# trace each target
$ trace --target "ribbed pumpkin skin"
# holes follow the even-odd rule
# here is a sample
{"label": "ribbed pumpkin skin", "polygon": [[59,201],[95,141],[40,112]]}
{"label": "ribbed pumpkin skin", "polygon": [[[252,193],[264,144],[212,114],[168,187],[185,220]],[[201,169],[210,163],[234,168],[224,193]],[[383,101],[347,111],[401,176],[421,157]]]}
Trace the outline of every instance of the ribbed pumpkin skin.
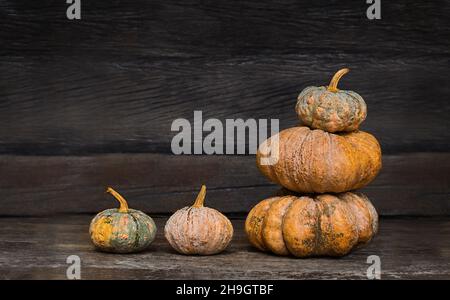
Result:
{"label": "ribbed pumpkin skin", "polygon": [[180,253],[191,255],[209,255],[216,254],[223,251],[227,247],[233,236],[233,228],[231,222],[221,213],[214,209],[206,207],[186,207],[179,210],[169,218],[165,226],[165,237],[173,248]]}
{"label": "ribbed pumpkin skin", "polygon": [[258,169],[270,180],[292,191],[304,193],[323,193],[330,192],[337,193],[362,188],[374,179],[381,168],[381,149],[379,143],[372,135],[362,131],[347,133],[334,134],[318,130],[312,130],[307,127],[293,127],[282,131],[278,134],[279,142],[278,161],[272,165],[265,165],[261,164],[262,153],[268,153],[267,149],[274,137],[270,138],[261,144],[256,156]]}
{"label": "ribbed pumpkin skin", "polygon": [[119,212],[118,209],[108,209],[98,213],[91,222],[89,232],[94,245],[101,251],[117,253],[125,253],[138,252],[147,248],[155,238],[156,232],[156,226],[154,222],[149,216],[138,210],[130,209],[126,212]]}
{"label": "ribbed pumpkin skin", "polygon": [[335,92],[328,91],[326,87],[313,87],[306,87],[297,98],[296,111],[302,125],[315,129],[320,129],[329,132],[339,132],[343,131],[347,132],[356,130],[365,119],[367,115],[367,107],[365,102],[361,96],[355,92],[342,90]]}
{"label": "ribbed pumpkin skin", "polygon": [[261,201],[250,211],[245,224],[245,230],[252,245],[263,251],[269,251],[279,255],[293,255],[299,257],[324,256],[341,256],[347,254],[355,247],[369,242],[378,230],[378,216],[376,210],[365,195],[348,192],[336,195],[326,194],[313,197],[305,196],[290,196],[274,197]]}

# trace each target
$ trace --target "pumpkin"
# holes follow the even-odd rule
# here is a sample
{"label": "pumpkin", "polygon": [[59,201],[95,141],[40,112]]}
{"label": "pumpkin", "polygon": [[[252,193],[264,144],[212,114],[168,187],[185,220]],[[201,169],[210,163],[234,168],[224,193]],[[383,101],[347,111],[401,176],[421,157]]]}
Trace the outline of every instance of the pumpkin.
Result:
{"label": "pumpkin", "polygon": [[302,125],[317,129],[321,129],[330,132],[346,131],[347,132],[356,130],[365,119],[367,115],[367,107],[362,97],[354,91],[348,90],[341,90],[337,89],[337,85],[341,77],[350,70],[346,68],[338,71],[333,77],[328,87],[317,87],[313,86],[305,88],[300,94],[296,105],[296,111]]}
{"label": "pumpkin", "polygon": [[97,249],[107,252],[120,253],[128,253],[141,251],[145,249],[151,244],[155,237],[156,233],[156,226],[152,218],[139,210],[129,209],[126,200],[116,191],[109,187],[106,191],[112,195],[120,202],[120,208],[108,209],[101,212],[94,217],[90,225],[89,232],[93,243]]}
{"label": "pumpkin", "polygon": [[204,202],[206,194],[206,187],[203,185],[194,203],[191,207],[185,207],[177,211],[170,217],[165,226],[165,236],[171,246],[180,253],[191,255],[207,255],[216,254],[223,251],[227,247],[233,236],[233,227],[229,219],[215,209],[204,207]]}
{"label": "pumpkin", "polygon": [[378,216],[376,211],[369,200],[365,195],[347,192],[339,194],[324,194],[313,196],[304,196],[288,195],[266,199],[257,204],[250,212],[245,223],[245,230],[251,244],[262,251],[269,251],[278,255],[287,255],[291,254],[298,257],[323,256],[343,256],[357,246],[368,243],[376,233],[378,228]]}
{"label": "pumpkin", "polygon": [[[370,134],[362,131],[334,134],[319,130],[312,130],[307,127],[301,126],[286,129],[271,137],[261,144],[256,155],[258,168],[268,179],[292,191],[307,193],[321,193],[332,192],[337,193],[362,188],[375,178],[381,167],[381,150],[378,141]],[[270,151],[273,158],[271,163],[266,163],[262,160],[266,158]]]}

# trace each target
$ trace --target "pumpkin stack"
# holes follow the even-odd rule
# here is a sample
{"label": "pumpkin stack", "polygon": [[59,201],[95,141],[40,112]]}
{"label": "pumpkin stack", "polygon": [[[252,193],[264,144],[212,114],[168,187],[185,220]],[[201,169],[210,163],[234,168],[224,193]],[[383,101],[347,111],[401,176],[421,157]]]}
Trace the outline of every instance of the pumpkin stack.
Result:
{"label": "pumpkin stack", "polygon": [[281,195],[260,201],[250,212],[245,223],[245,230],[252,245],[263,251],[267,251],[280,255],[293,255],[299,257],[322,256],[343,256],[356,247],[370,241],[377,231],[378,225],[378,214],[366,195],[350,191],[364,187],[375,178],[381,168],[381,148],[375,136],[357,129],[367,116],[366,104],[361,96],[355,92],[339,90],[337,85],[341,77],[347,73],[349,69],[342,69],[335,74],[327,87],[307,87],[300,93],[295,109],[300,120],[300,126],[286,129],[271,137],[261,144],[257,153],[257,167],[271,181],[281,185],[284,189]]}

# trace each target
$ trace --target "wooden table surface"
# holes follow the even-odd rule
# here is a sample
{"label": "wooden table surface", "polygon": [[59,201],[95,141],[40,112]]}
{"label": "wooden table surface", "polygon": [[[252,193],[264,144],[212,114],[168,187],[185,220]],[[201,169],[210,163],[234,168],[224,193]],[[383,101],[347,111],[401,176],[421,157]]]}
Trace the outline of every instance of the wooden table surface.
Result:
{"label": "wooden table surface", "polygon": [[243,231],[243,219],[233,219],[235,234],[230,247],[222,254],[207,257],[187,256],[176,254],[164,239],[163,232],[166,217],[154,217],[159,229],[155,242],[143,253],[122,255],[96,252],[89,240],[88,227],[92,215],[70,215],[66,216],[35,218],[16,218],[8,217],[0,218],[0,279],[65,279],[67,266],[66,258],[71,255],[78,255],[81,259],[81,279],[88,279],[365,279],[368,266],[367,257],[371,255],[379,255],[381,262],[381,279],[450,279],[450,218],[381,218],[380,223],[380,232],[370,244],[342,258],[327,258],[297,259],[289,257],[279,257],[257,251],[250,246]]}

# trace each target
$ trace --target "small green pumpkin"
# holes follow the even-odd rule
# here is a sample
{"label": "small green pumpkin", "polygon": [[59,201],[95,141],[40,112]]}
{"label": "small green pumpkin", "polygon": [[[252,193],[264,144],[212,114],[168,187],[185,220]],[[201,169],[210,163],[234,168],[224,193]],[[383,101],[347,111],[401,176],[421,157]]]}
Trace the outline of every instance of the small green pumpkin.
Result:
{"label": "small green pumpkin", "polygon": [[305,125],[313,129],[320,129],[331,133],[338,132],[348,132],[357,130],[359,126],[365,119],[367,115],[367,109],[366,104],[362,97],[354,91],[348,90],[341,90],[337,89],[337,85],[341,77],[350,71],[345,68],[338,71],[333,77],[328,87],[323,86],[319,87],[313,86],[305,88],[298,97],[296,107],[296,111],[302,125]]}
{"label": "small green pumpkin", "polygon": [[129,209],[126,200],[116,191],[109,187],[106,191],[111,194],[120,202],[120,209],[108,209],[97,214],[91,222],[89,231],[93,244],[101,251],[117,253],[125,253],[138,252],[144,250],[151,244],[155,237],[156,233],[156,226],[152,218],[139,210]]}

